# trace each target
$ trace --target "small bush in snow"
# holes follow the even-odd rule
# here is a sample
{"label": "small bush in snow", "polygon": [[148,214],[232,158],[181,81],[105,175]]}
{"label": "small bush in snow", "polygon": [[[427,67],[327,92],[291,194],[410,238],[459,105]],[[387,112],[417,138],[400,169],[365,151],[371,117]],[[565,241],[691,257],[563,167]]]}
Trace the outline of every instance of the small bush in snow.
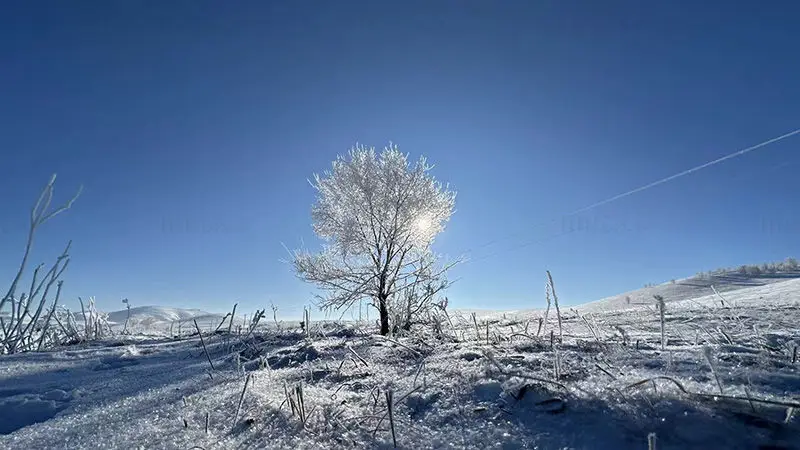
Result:
{"label": "small bush in snow", "polygon": [[42,272],[44,264],[38,265],[33,272],[29,291],[16,295],[21,281],[26,270],[36,232],[40,226],[57,215],[69,209],[80,194],[80,189],[67,203],[50,211],[56,175],[53,175],[41,193],[31,212],[27,241],[21,262],[8,290],[0,300],[0,354],[8,354],[23,351],[39,350],[59,342],[58,330],[53,330],[50,326],[57,308],[63,282],[61,278],[69,263],[69,250],[72,242],[67,244],[66,248],[46,272]]}

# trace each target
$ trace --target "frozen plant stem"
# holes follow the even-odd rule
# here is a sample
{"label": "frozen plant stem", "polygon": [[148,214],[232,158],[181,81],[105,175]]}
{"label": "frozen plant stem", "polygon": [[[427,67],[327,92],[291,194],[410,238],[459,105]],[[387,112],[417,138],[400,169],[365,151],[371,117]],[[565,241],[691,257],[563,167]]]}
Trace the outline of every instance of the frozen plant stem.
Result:
{"label": "frozen plant stem", "polygon": [[297,401],[297,406],[298,412],[303,429],[306,427],[306,423],[307,419],[306,410],[304,401],[303,388],[301,382],[295,389]]}
{"label": "frozen plant stem", "polygon": [[[204,352],[211,367],[212,371],[215,370],[214,366],[207,349],[202,336],[202,332],[195,318],[193,321],[198,333],[198,335],[200,339],[201,344],[204,350]],[[209,375],[213,380],[213,375],[209,371]]]}
{"label": "frozen plant stem", "polygon": [[647,439],[648,437],[648,450],[657,450],[657,440],[656,433],[649,433]]}
{"label": "frozen plant stem", "polygon": [[561,364],[560,355],[556,347],[555,346],[553,347],[554,353],[554,370],[555,380],[558,381],[561,377]]}
{"label": "frozen plant stem", "polygon": [[238,404],[234,418],[233,423],[234,427],[238,421],[239,416],[246,392],[248,386],[251,380],[252,374],[248,374],[246,378],[245,382]]}
{"label": "frozen plant stem", "polygon": [[271,304],[271,308],[273,312],[273,319],[276,326],[276,329],[280,329],[279,323],[277,318],[277,314],[278,310],[277,306],[273,304]]}
{"label": "frozen plant stem", "polygon": [[705,347],[703,351],[705,357],[710,367],[712,373],[719,388],[720,394],[725,394],[720,380],[713,362],[713,358],[712,351],[710,347]]}
{"label": "frozen plant stem", "polygon": [[347,347],[350,352],[365,366],[368,367],[369,365],[366,360],[356,353],[354,349],[348,345]]}
{"label": "frozen plant stem", "polygon": [[559,336],[560,340],[563,340],[562,320],[561,318],[559,305],[557,296],[552,276],[549,270],[546,271],[550,290],[552,293],[557,315],[559,330]]}
{"label": "frozen plant stem", "polygon": [[[550,287],[549,283],[546,283],[546,304],[547,304],[545,313],[543,319],[540,319],[540,331],[546,330],[551,304]],[[544,328],[542,328],[542,323],[544,323]],[[537,331],[537,336],[539,335]]]}
{"label": "frozen plant stem", "polygon": [[473,312],[471,315],[473,320],[476,331],[476,338],[479,342],[480,340],[480,331],[479,326],[477,322],[476,314]]}
{"label": "frozen plant stem", "polygon": [[230,335],[231,333],[234,320],[238,303],[234,304],[232,312],[230,316],[229,326],[228,327],[227,334]]}
{"label": "frozen plant stem", "polygon": [[305,309],[304,307],[304,317],[305,329],[306,337],[310,339],[311,335],[310,328],[310,309],[306,307]]}
{"label": "frozen plant stem", "polygon": [[393,392],[390,388],[385,394],[386,396],[388,412],[393,443],[394,448],[397,448],[397,442],[394,422],[393,417]]}
{"label": "frozen plant stem", "polygon": [[665,327],[665,302],[663,297],[659,295],[654,295],[655,300],[656,300],[659,312],[660,317],[661,333],[661,350],[664,351],[666,346]]}

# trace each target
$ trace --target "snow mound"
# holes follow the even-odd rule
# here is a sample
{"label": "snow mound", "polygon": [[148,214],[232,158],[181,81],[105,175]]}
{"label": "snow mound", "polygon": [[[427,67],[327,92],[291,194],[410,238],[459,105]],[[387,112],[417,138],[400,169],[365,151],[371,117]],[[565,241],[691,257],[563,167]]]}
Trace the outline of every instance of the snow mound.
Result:
{"label": "snow mound", "polygon": [[21,389],[0,390],[0,435],[9,433],[32,424],[46,421],[54,417],[57,413],[66,408],[73,396],[73,391],[56,388],[37,392],[32,392]]}

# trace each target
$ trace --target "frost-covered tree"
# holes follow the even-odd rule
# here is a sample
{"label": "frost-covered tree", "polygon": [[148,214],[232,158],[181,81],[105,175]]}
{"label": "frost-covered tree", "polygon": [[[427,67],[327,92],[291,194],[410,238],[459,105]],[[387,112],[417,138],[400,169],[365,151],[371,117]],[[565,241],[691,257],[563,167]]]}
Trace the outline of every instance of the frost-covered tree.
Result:
{"label": "frost-covered tree", "polygon": [[390,332],[390,305],[394,297],[409,293],[415,287],[440,286],[446,267],[437,267],[430,247],[435,237],[443,230],[453,211],[456,194],[432,176],[425,157],[413,164],[392,143],[378,155],[374,148],[357,145],[345,156],[336,159],[331,170],[315,176],[312,184],[317,191],[317,200],[312,209],[313,230],[325,243],[320,253],[312,254],[306,251],[294,252],[293,266],[299,278],[321,287],[320,306],[335,309],[346,308],[363,299],[370,299],[379,311],[381,335]]}

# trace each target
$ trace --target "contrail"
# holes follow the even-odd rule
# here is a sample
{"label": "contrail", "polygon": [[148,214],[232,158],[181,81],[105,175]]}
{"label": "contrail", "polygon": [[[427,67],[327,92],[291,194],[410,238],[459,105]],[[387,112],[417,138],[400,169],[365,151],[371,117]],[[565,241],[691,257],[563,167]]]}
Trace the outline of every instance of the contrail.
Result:
{"label": "contrail", "polygon": [[[708,162],[661,179],[639,187],[616,195],[581,208],[563,215],[562,218],[579,214],[613,202],[632,195],[669,182],[679,178],[731,159],[735,158],[798,134],[800,134],[800,128],[779,136],[740,150]],[[558,237],[568,233],[562,232],[552,236],[533,241],[529,241],[508,249],[494,252],[484,256],[467,260],[474,261],[485,259],[507,251],[528,246]],[[474,248],[482,248],[500,241],[502,239],[497,239]],[[558,220],[553,218],[551,221],[538,224],[540,226]]]}
{"label": "contrail", "polygon": [[577,210],[567,215],[567,216],[581,213],[646,190],[656,186],[660,185],[720,163],[740,156],[779,141],[800,133],[800,128],[793,131],[727,155],[714,160],[667,177],[629,191],[614,196]]}

